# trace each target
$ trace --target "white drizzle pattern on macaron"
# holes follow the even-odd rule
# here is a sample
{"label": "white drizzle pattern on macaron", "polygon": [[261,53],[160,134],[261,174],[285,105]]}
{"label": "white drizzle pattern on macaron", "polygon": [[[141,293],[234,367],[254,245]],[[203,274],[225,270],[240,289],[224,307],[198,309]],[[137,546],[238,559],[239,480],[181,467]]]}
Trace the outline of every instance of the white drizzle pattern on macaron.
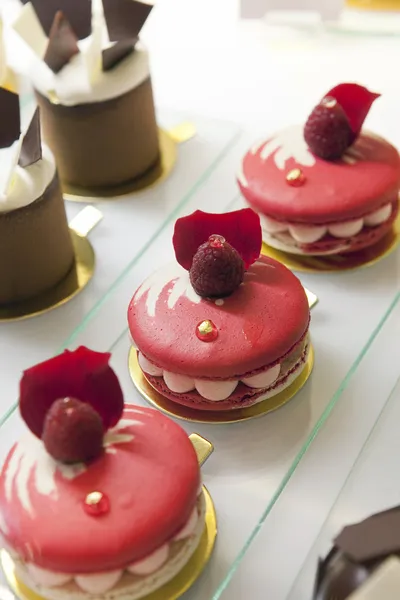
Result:
{"label": "white drizzle pattern on macaron", "polygon": [[[42,441],[29,432],[16,446],[4,474],[5,482],[5,489],[7,501],[11,503],[15,501],[15,496],[25,510],[33,519],[35,515],[30,496],[29,485],[32,480],[36,492],[45,496],[52,495],[56,500],[58,492],[55,477],[58,471],[64,479],[73,480],[87,470],[87,466],[83,464],[66,465],[56,462],[46,451]],[[125,428],[133,425],[138,426],[143,424],[133,418],[120,420],[116,427],[108,431],[104,437],[105,452],[111,453],[115,451],[115,445],[129,443],[134,437],[130,434],[123,433]]]}
{"label": "white drizzle pattern on macaron", "polygon": [[[168,293],[167,306],[171,311],[182,298],[185,298],[194,304],[198,304],[203,301],[208,301],[197,295],[190,282],[189,273],[176,262],[166,266],[152,274],[140,287],[134,296],[133,303],[137,304],[146,293],[147,295],[145,303],[148,316],[155,317],[156,313],[157,304],[160,300],[163,291],[168,285]],[[255,270],[260,269],[274,269],[274,266],[258,260],[252,265],[251,270],[245,273],[242,285],[246,285],[249,279],[255,275]],[[229,302],[229,297],[224,299],[214,299],[215,306],[221,306]]]}

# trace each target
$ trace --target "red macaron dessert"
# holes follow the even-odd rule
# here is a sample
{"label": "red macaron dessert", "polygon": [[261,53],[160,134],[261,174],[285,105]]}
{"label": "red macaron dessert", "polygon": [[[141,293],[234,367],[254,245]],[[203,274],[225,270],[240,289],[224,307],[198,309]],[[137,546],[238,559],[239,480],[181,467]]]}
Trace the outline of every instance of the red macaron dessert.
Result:
{"label": "red macaron dessert", "polygon": [[108,364],[109,355],[80,348],[74,352],[65,353],[25,371],[20,384],[20,412],[29,430],[10,450],[0,474],[0,533],[7,551],[12,558],[19,581],[47,600],[133,600],[145,597],[162,586],[182,570],[198,547],[205,528],[205,503],[196,453],[186,433],[176,424],[155,410],[124,404],[118,379]]}
{"label": "red macaron dessert", "polygon": [[360,250],[377,243],[391,230],[398,213],[400,178],[400,159],[397,149],[382,138],[361,128],[374,100],[379,96],[356,84],[341,84],[330,90],[313,111],[304,126],[292,126],[257,144],[245,154],[237,180],[242,193],[248,203],[260,215],[264,241],[272,247],[295,254],[314,255],[341,254]]}
{"label": "red macaron dessert", "polygon": [[260,255],[262,242],[259,216],[249,208],[225,214],[210,214],[199,211],[176,221],[174,236],[176,262],[159,270],[141,285],[132,298],[128,312],[130,333],[138,352],[139,364],[148,382],[165,397],[174,402],[200,410],[230,410],[250,406],[275,395],[290,385],[300,374],[305,366],[310,348],[308,332],[310,315],[306,294],[299,280],[285,267],[273,259]]}

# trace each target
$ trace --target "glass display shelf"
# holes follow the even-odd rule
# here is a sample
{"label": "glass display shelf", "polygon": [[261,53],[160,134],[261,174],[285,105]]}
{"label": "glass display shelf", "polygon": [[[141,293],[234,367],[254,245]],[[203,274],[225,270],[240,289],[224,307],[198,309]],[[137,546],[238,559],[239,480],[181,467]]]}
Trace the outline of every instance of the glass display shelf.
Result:
{"label": "glass display shelf", "polygon": [[[220,597],[257,531],[261,528],[270,512],[302,465],[301,459],[307,449],[318,441],[317,433],[348,386],[354,379],[363,357],[367,355],[381,329],[388,322],[396,304],[400,278],[399,253],[394,253],[370,269],[326,275],[309,273],[300,273],[302,283],[319,297],[319,303],[312,312],[312,341],[317,355],[312,378],[295,399],[278,411],[266,417],[232,425],[209,425],[179,421],[188,432],[198,432],[214,444],[215,452],[204,468],[204,479],[214,499],[219,519],[219,542],[207,572],[187,595],[190,600],[208,600]],[[122,383],[127,401],[140,404],[144,402],[134,388],[128,372],[128,354],[130,345],[126,322],[127,306],[136,288],[155,268],[173,260],[172,235],[175,219],[200,207],[206,211],[220,212],[240,208],[243,204],[238,194],[233,176],[242,152],[250,141],[244,133],[212,173],[195,191],[185,203],[177,208],[154,238],[129,262],[105,295],[101,297],[63,346],[73,348],[83,344],[100,351],[112,351],[112,364]],[[1,446],[9,444],[10,436],[15,436],[22,425],[14,412],[4,424],[0,438]]]}
{"label": "glass display shelf", "polygon": [[[166,224],[174,220],[174,215],[180,211],[212,173],[239,135],[239,130],[236,125],[169,111],[159,110],[159,121],[166,130],[184,122],[193,123],[196,133],[190,140],[177,146],[177,162],[169,177],[153,187],[119,199],[100,200],[95,206],[102,212],[103,219],[88,236],[96,254],[96,267],[93,279],[87,287],[71,301],[53,311],[25,321],[0,323],[0,357],[6,358],[7,369],[2,369],[2,394],[0,400],[0,417],[16,401],[18,380],[22,370],[58,352],[66,339],[76,328],[118,278],[121,272],[159,236]],[[66,202],[69,221],[84,208],[85,203]],[[24,96],[23,107],[24,114],[33,111],[29,98]]]}
{"label": "glass display shelf", "polygon": [[[322,527],[320,532],[305,561],[288,597],[288,600],[309,600],[314,580],[316,564],[319,556],[324,557],[331,546],[332,539],[339,533],[343,527],[357,522],[375,513],[400,505],[400,484],[397,476],[400,448],[400,439],[398,433],[398,425],[400,417],[400,372],[398,360],[398,341],[400,333],[400,308],[397,309],[396,320],[392,320],[391,345],[386,338],[382,339],[383,354],[375,356],[379,366],[376,370],[376,379],[384,383],[382,393],[378,381],[373,387],[377,393],[375,397],[378,402],[378,415],[374,426],[367,436],[354,465],[343,485]],[[388,359],[397,365],[392,371],[392,377],[387,382],[385,364]],[[392,389],[386,397],[386,402],[382,402],[386,388],[391,385]]]}
{"label": "glass display shelf", "polygon": [[381,322],[314,428],[300,454],[302,458],[296,469],[286,477],[287,483],[279,499],[268,506],[232,566],[229,574],[212,600],[240,600],[245,596],[257,600],[265,600],[265,589],[273,600],[311,600],[312,591],[318,556],[324,556],[329,549],[332,538],[344,525],[399,502],[400,488],[394,474],[398,455],[397,416],[389,407],[399,400],[400,394],[398,351],[398,341],[400,333],[400,292],[398,292]]}

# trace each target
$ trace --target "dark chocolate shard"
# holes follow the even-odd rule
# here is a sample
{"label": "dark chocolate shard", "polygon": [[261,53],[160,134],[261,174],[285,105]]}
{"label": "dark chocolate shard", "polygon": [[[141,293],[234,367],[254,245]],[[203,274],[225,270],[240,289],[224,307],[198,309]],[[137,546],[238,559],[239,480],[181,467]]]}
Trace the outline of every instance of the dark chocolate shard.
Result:
{"label": "dark chocolate shard", "polygon": [[390,510],[372,516],[357,524],[345,527],[335,541],[335,545],[353,561],[361,563],[381,559],[392,554],[396,554],[400,553],[400,508],[396,510]]}
{"label": "dark chocolate shard", "polygon": [[132,40],[138,37],[141,30],[153,7],[152,5],[134,0],[102,0],[104,10],[104,14],[107,26],[110,41]]}
{"label": "dark chocolate shard", "polygon": [[62,11],[65,15],[78,39],[82,39],[88,37],[91,33],[91,12],[92,4],[91,0],[21,0],[23,4],[27,4],[27,2],[31,1],[36,13],[47,36],[49,36],[50,32],[55,16],[58,11]]}
{"label": "dark chocolate shard", "polygon": [[1,117],[0,122],[0,147],[1,149],[9,147],[16,141],[19,139],[21,130],[20,116],[19,97],[18,95],[3,88],[0,88],[0,113]]}
{"label": "dark chocolate shard", "polygon": [[128,56],[134,51],[135,46],[138,41],[138,37],[134,40],[122,40],[116,43],[112,46],[102,51],[102,69],[104,72],[112,70],[114,68]]}
{"label": "dark chocolate shard", "polygon": [[25,168],[41,160],[42,156],[41,134],[40,129],[40,112],[38,107],[35,112],[23,140],[19,160],[19,166]]}
{"label": "dark chocolate shard", "polygon": [[54,73],[58,73],[70,61],[72,57],[79,53],[79,48],[77,43],[77,39],[67,19],[60,10],[55,15],[53,24],[50,31],[49,39],[49,43],[44,57],[44,61]]}

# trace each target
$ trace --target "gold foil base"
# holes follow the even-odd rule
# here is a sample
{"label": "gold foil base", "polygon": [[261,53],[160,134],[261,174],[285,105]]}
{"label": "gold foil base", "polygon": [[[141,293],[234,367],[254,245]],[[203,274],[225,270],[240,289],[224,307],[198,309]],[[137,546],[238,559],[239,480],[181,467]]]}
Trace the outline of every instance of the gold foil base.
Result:
{"label": "gold foil base", "polygon": [[306,288],[304,288],[304,290],[306,294],[310,310],[316,306],[318,304],[319,300],[317,296],[312,292]]}
{"label": "gold foil base", "polygon": [[45,313],[66,303],[83,290],[93,276],[95,265],[95,255],[89,240],[87,238],[77,234],[72,228],[70,228],[75,254],[75,265],[67,276],[56,286],[50,290],[36,297],[29,300],[4,307],[0,307],[0,322],[23,320],[29,318]]}
{"label": "gold foil base", "polygon": [[214,451],[214,446],[207,440],[198,434],[194,433],[188,436],[195,450],[197,457],[200,468],[205,463]]}
{"label": "gold foil base", "polygon": [[311,344],[306,365],[297,378],[285,389],[271,398],[260,402],[250,407],[234,409],[227,411],[214,411],[197,410],[171,401],[155,390],[146,378],[139,365],[137,355],[137,350],[132,347],[129,353],[129,371],[134,385],[143,398],[151,405],[171,417],[179,418],[186,421],[201,423],[230,423],[247,420],[262,416],[279,408],[285,404],[295,396],[306,383],[312,371],[314,362],[314,351]]}
{"label": "gold foil base", "polygon": [[[143,597],[141,600],[177,600],[192,586],[206,566],[211,556],[215,543],[217,532],[217,523],[215,509],[210,495],[207,489],[203,485],[203,489],[206,505],[206,522],[204,532],[197,549],[185,567],[169,582],[161,588],[150,594]],[[19,600],[47,600],[42,596],[38,595],[19,580],[16,575],[13,561],[9,554],[3,549],[0,553],[0,563],[9,587]],[[90,596],[88,593],[88,600]]]}
{"label": "gold foil base", "polygon": [[168,130],[170,136],[175,142],[179,144],[187,142],[195,136],[197,132],[194,124],[190,122],[184,122]]}
{"label": "gold foil base", "polygon": [[170,133],[159,128],[160,152],[160,158],[157,164],[144,174],[128,183],[117,186],[91,189],[87,188],[82,188],[63,183],[63,195],[66,200],[87,203],[121,197],[150,188],[158,184],[169,176],[177,160],[177,154],[176,143]]}
{"label": "gold foil base", "polygon": [[346,0],[345,5],[350,8],[361,10],[374,11],[400,11],[400,0]]}
{"label": "gold foil base", "polygon": [[346,254],[342,254],[326,256],[311,256],[291,254],[274,248],[263,242],[262,253],[279,261],[292,270],[303,272],[337,272],[356,269],[371,266],[390,254],[396,248],[400,241],[400,212],[393,225],[392,230],[387,233],[382,239],[375,244],[362,250]]}

